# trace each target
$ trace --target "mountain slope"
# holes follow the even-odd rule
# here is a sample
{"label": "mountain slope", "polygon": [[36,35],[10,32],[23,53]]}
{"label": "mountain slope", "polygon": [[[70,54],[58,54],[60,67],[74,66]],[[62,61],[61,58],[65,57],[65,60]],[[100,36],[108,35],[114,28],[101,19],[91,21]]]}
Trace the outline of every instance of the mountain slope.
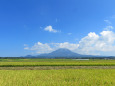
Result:
{"label": "mountain slope", "polygon": [[66,58],[70,58],[83,57],[91,57],[91,55],[84,55],[78,54],[73,52],[68,49],[64,48],[61,48],[57,50],[50,53],[46,54],[37,55],[36,58],[55,58],[59,57],[57,58],[61,57]]}
{"label": "mountain slope", "polygon": [[48,55],[58,57],[67,57],[80,56],[80,54],[75,53],[69,50],[64,48],[61,48],[59,49],[48,54]]}

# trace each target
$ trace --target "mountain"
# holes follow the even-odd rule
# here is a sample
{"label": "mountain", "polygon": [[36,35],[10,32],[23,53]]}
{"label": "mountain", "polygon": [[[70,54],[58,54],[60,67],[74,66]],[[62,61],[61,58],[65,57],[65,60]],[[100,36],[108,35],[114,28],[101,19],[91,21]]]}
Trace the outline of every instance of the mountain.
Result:
{"label": "mountain", "polygon": [[28,58],[34,57],[36,56],[29,55],[24,56]]}
{"label": "mountain", "polygon": [[61,48],[48,54],[43,54],[39,56],[43,56],[54,57],[73,57],[80,56],[80,54],[75,53],[69,50],[64,48]]}
{"label": "mountain", "polygon": [[30,57],[35,58],[75,58],[88,57],[95,57],[97,56],[89,55],[83,55],[73,52],[68,49],[64,48],[61,48],[59,49],[47,54],[42,54],[35,56],[28,55],[25,57],[29,57],[30,59]]}

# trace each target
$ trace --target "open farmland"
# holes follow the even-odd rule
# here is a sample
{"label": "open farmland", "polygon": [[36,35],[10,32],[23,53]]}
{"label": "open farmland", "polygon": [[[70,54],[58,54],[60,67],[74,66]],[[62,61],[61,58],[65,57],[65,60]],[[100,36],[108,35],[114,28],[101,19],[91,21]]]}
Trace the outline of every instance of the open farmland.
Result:
{"label": "open farmland", "polygon": [[115,69],[69,69],[65,70],[63,69],[61,70],[17,70],[19,71],[15,70],[0,70],[0,85],[3,86],[115,86]]}
{"label": "open farmland", "polygon": [[115,60],[92,60],[94,59],[89,60],[85,60],[67,59],[0,59],[0,86],[115,86]]}
{"label": "open farmland", "polygon": [[85,61],[81,60],[83,61],[78,60],[66,59],[14,59],[16,60],[10,59],[4,59],[6,60],[1,60],[0,65],[0,67],[29,67],[44,66],[115,66],[115,60],[87,60]]}

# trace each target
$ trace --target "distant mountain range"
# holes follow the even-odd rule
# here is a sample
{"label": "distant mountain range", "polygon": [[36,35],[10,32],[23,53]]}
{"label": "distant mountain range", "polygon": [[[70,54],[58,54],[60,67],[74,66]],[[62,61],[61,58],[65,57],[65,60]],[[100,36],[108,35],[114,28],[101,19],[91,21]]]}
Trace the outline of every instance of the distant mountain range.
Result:
{"label": "distant mountain range", "polygon": [[83,55],[73,52],[68,49],[64,48],[61,48],[57,50],[47,54],[42,54],[34,56],[30,55],[25,56],[25,57],[32,58],[79,58],[92,57],[101,57],[99,56],[87,55]]}

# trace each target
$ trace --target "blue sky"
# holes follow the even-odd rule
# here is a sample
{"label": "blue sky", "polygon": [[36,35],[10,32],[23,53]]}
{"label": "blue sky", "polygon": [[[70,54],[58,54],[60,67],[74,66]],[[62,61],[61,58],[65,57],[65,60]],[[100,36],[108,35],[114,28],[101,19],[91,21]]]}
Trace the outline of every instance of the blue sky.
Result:
{"label": "blue sky", "polygon": [[67,48],[77,53],[83,54],[102,55],[114,55],[115,49],[115,42],[114,44],[115,38],[115,29],[114,31],[115,23],[115,0],[1,0],[0,3],[0,56],[22,56],[30,54],[34,55],[44,53],[48,53],[53,51],[59,48]]}

